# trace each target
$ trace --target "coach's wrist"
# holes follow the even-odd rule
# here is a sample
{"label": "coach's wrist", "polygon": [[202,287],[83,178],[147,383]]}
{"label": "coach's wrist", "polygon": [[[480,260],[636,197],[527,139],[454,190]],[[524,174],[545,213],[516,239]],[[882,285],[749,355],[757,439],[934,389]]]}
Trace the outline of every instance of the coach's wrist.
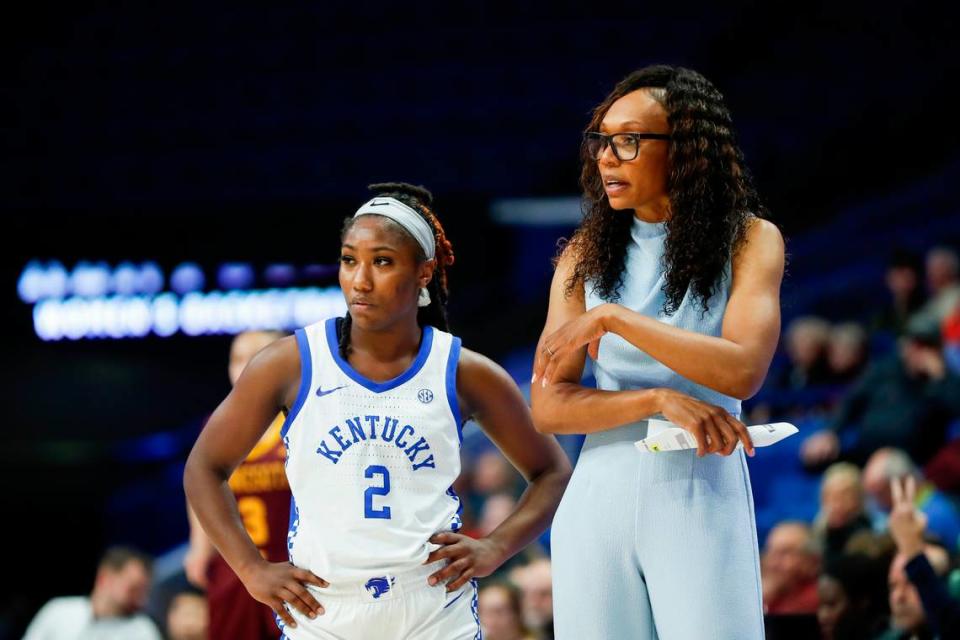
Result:
{"label": "coach's wrist", "polygon": [[668,394],[671,390],[664,388],[653,388],[646,391],[649,395],[652,414],[659,414],[663,412],[667,399]]}
{"label": "coach's wrist", "polygon": [[624,315],[627,309],[621,305],[616,303],[605,303],[594,309],[598,314],[599,324],[604,333],[612,333],[620,335],[624,322]]}

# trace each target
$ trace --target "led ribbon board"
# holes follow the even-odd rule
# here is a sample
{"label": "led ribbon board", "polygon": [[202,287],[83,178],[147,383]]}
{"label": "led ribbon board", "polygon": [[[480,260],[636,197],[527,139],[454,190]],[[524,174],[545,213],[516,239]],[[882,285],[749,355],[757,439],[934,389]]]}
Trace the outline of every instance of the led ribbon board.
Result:
{"label": "led ribbon board", "polygon": [[258,329],[294,329],[345,312],[345,304],[339,287],[301,287],[285,286],[294,282],[298,273],[313,277],[332,274],[336,268],[316,265],[298,269],[291,265],[270,265],[264,271],[265,288],[256,288],[254,268],[246,263],[224,263],[216,271],[219,288],[203,292],[206,279],[203,269],[193,263],[183,263],[171,271],[170,278],[154,261],[135,264],[126,261],[113,267],[103,262],[80,262],[69,271],[58,261],[31,261],[23,270],[18,281],[18,294],[22,301],[33,306],[33,324],[36,335],[44,341],[92,339],[167,337],[180,333],[191,336],[229,334]]}

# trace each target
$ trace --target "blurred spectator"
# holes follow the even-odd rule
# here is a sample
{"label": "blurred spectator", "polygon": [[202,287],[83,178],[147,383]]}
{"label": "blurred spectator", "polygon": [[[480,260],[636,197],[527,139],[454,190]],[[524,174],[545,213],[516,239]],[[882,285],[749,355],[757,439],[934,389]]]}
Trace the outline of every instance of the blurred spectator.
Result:
{"label": "blurred spectator", "polygon": [[960,494],[960,439],[954,439],[940,450],[928,463],[924,468],[924,475],[929,480],[940,490],[953,495]]}
{"label": "blurred spectator", "polygon": [[199,593],[190,591],[178,593],[172,600],[168,610],[166,623],[168,640],[206,640],[208,636],[209,617],[206,597]]}
{"label": "blurred spectator", "polygon": [[805,523],[797,521],[779,523],[768,535],[761,559],[764,611],[771,615],[816,613],[818,607],[817,590],[817,578],[820,566],[820,557],[809,526]]}
{"label": "blurred spectator", "polygon": [[99,564],[91,596],[63,597],[52,599],[40,610],[27,629],[24,640],[70,640],[74,639],[135,640],[160,640],[161,636],[151,620],[141,612],[147,600],[152,570],[152,559],[136,550],[123,547],[114,547],[107,550]]}
{"label": "blurred spectator", "polygon": [[478,530],[481,536],[486,536],[493,532],[513,511],[516,506],[516,501],[511,495],[500,493],[488,497],[484,503],[479,524],[478,525]]}
{"label": "blurred spectator", "polygon": [[806,316],[797,318],[790,323],[784,334],[784,347],[787,357],[786,363],[778,362],[771,371],[761,391],[748,405],[749,421],[756,423],[769,422],[772,416],[803,415],[825,409],[830,402],[830,371],[827,359],[827,351],[830,332],[830,324],[819,317]]}
{"label": "blurred spectator", "polygon": [[518,568],[511,572],[511,580],[520,587],[523,596],[522,603],[523,620],[526,626],[533,631],[538,639],[544,640],[553,638],[553,619],[552,574],[550,558],[542,557],[533,560],[528,564]]}
{"label": "blurred spectator", "polygon": [[890,306],[873,319],[872,328],[878,331],[886,331],[899,336],[904,332],[908,320],[923,304],[925,298],[922,286],[922,262],[915,253],[900,250],[894,253],[887,267],[885,282],[891,295]]}
{"label": "blurred spectator", "polygon": [[891,566],[889,574],[891,619],[892,630],[883,640],[914,638],[960,638],[960,604],[950,598],[941,578],[949,568],[949,558],[942,548],[926,545],[923,539],[926,521],[924,514],[916,509],[915,481],[909,476],[903,480],[891,480],[892,509],[890,519],[890,530],[896,542],[899,552]]}
{"label": "blurred spectator", "polygon": [[865,502],[860,470],[853,464],[842,462],[830,466],[823,476],[821,488],[820,510],[815,520],[813,530],[815,539],[825,562],[843,554],[846,545],[851,536],[858,531],[871,528],[871,523],[866,513]]}
{"label": "blurred spectator", "polygon": [[838,555],[827,562],[818,583],[819,606],[817,615],[823,640],[869,640],[874,638],[887,627],[887,596],[885,578],[887,563],[859,554]]}
{"label": "blurred spectator", "polygon": [[[960,494],[960,439],[955,439],[939,451],[927,464],[925,468],[925,476],[940,489],[953,494]],[[954,376],[960,376],[960,306],[946,320],[942,326],[943,352],[944,361],[948,372]]]}
{"label": "blurred spectator", "polygon": [[855,381],[864,370],[867,360],[867,334],[861,325],[853,322],[837,324],[829,332],[827,357],[830,373],[830,379],[832,383],[845,385]]}
{"label": "blurred spectator", "polygon": [[885,634],[881,636],[881,640],[932,640],[937,637],[929,627],[920,596],[915,586],[910,582],[905,569],[909,559],[903,554],[897,554],[890,566],[888,582],[889,593],[890,619],[890,630]]}
{"label": "blurred spectator", "polygon": [[[176,558],[182,554],[178,550],[167,555],[161,562],[154,565],[154,575],[152,580],[146,605],[143,612],[151,618],[162,636],[168,637],[167,623],[170,607],[176,597],[185,592],[200,593],[197,588],[189,582],[185,573],[182,569],[182,562]],[[179,561],[181,565],[177,567]]]}
{"label": "blurred spectator", "polygon": [[860,529],[850,536],[844,547],[844,554],[860,554],[889,563],[895,554],[896,548],[892,539],[888,534],[869,529]]}
{"label": "blurred spectator", "polygon": [[508,583],[500,582],[495,582],[487,584],[479,590],[478,609],[483,638],[487,640],[535,640],[525,627],[521,616],[520,593],[516,587]]}
{"label": "blurred spectator", "polygon": [[489,496],[498,493],[506,493],[512,495],[516,494],[517,473],[498,450],[492,449],[486,451],[479,455],[474,463],[472,471],[472,488],[478,495]]}
{"label": "blurred spectator", "polygon": [[928,252],[926,258],[926,276],[927,286],[930,296],[929,300],[914,314],[914,318],[919,318],[939,326],[960,304],[960,261],[955,250],[945,247],[935,247]]}
{"label": "blurred spectator", "polygon": [[789,359],[789,366],[780,372],[776,384],[776,388],[796,391],[827,382],[829,378],[829,372],[826,360],[827,347],[830,333],[830,325],[823,319],[812,316],[793,319],[786,332],[786,349]]}
{"label": "blurred spectator", "polygon": [[464,523],[463,533],[467,535],[483,536],[500,524],[509,513],[505,511],[508,499],[513,505],[520,492],[519,475],[498,449],[486,448],[477,454],[473,460],[464,459],[464,479],[457,491],[464,503],[464,508],[462,516]]}
{"label": "blurred spectator", "polygon": [[941,349],[939,327],[921,319],[910,322],[897,354],[872,366],[860,379],[843,400],[833,420],[827,429],[811,436],[802,444],[801,457],[808,466],[818,466],[836,459],[840,453],[840,434],[852,430],[857,437],[856,443],[845,452],[843,456],[861,464],[877,449],[884,446],[894,446],[904,449],[915,460],[923,464],[943,445],[947,423],[960,413],[960,377],[947,371]]}
{"label": "blurred spectator", "polygon": [[944,356],[947,367],[953,374],[960,374],[960,307],[957,307],[952,314],[949,315],[942,325],[942,332]]}
{"label": "blurred spectator", "polygon": [[883,514],[888,514],[892,508],[891,480],[909,477],[913,479],[918,488],[915,494],[915,507],[925,514],[927,521],[927,530],[949,549],[955,549],[960,531],[960,516],[954,503],[949,497],[937,490],[932,483],[924,482],[922,475],[906,453],[901,450],[893,448],[882,448],[875,452],[868,461],[863,473],[864,487]]}

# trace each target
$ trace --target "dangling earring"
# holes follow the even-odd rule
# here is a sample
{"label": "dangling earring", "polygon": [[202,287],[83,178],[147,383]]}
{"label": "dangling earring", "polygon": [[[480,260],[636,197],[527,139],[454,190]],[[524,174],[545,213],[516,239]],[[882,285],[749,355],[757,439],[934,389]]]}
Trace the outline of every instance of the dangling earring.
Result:
{"label": "dangling earring", "polygon": [[431,302],[431,298],[429,292],[426,287],[422,287],[419,292],[418,299],[418,307],[424,307],[428,306]]}

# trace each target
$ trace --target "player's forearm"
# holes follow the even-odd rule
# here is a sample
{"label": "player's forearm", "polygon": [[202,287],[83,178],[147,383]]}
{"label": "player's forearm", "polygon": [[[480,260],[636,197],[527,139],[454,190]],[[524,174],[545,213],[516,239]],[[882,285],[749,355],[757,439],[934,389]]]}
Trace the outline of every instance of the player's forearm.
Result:
{"label": "player's forearm", "polygon": [[603,317],[603,324],[607,331],[618,335],[659,362],[691,381],[732,397],[745,399],[755,394],[762,384],[767,372],[769,361],[745,347],[725,338],[710,336],[672,326],[617,305],[609,305]]}
{"label": "player's forearm", "polygon": [[660,412],[659,397],[656,389],[608,391],[587,387],[577,383],[557,382],[532,392],[532,410],[536,429],[542,433],[565,434],[583,434],[603,431],[653,416]]}
{"label": "player's forearm", "polygon": [[545,531],[551,523],[571,475],[571,469],[564,453],[557,447],[559,457],[555,465],[531,480],[527,489],[521,497],[514,512],[487,537],[501,549],[505,561],[523,549]]}
{"label": "player's forearm", "polygon": [[247,534],[237,508],[236,501],[227,483],[227,475],[204,463],[195,450],[188,459],[184,475],[184,487],[188,502],[209,540],[238,576],[242,576],[248,569],[263,560],[257,548]]}

